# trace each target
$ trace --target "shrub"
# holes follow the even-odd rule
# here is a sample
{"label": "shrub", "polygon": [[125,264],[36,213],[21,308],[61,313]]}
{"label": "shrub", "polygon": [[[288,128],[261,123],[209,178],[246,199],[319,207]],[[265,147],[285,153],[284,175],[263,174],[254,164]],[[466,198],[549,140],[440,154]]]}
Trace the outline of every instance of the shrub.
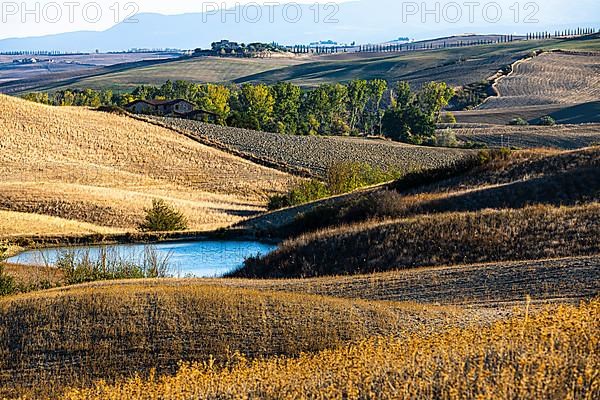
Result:
{"label": "shrub", "polygon": [[493,161],[503,160],[504,161],[509,159],[512,153],[511,149],[505,147],[498,149],[489,149],[481,150],[478,154],[478,159],[480,164],[483,165],[487,164]]}
{"label": "shrub", "polygon": [[440,123],[451,124],[455,124],[457,121],[455,115],[450,112],[445,112],[440,118]]}
{"label": "shrub", "polygon": [[96,109],[96,111],[109,113],[119,115],[127,115],[128,113],[122,108],[118,106],[112,105],[104,105],[106,106],[101,106]]}
{"label": "shrub", "polygon": [[516,126],[526,126],[530,124],[524,119],[520,117],[516,117],[518,118],[515,118],[509,122],[509,125]]}
{"label": "shrub", "polygon": [[13,278],[4,273],[4,266],[0,263],[0,296],[4,296],[13,294],[17,292],[17,286]]}
{"label": "shrub", "polygon": [[314,179],[310,181],[301,183],[296,186],[287,194],[274,196],[270,199],[269,206],[269,210],[274,210],[307,203],[335,195],[345,194],[364,187],[391,181],[397,179],[402,175],[400,171],[392,168],[385,169],[364,163],[350,162],[352,163],[342,163],[336,164],[329,168],[324,182]]}
{"label": "shrub", "polygon": [[312,180],[299,183],[294,187],[285,195],[278,195],[271,198],[268,206],[269,210],[275,210],[311,202],[330,196],[331,194],[326,184],[316,179],[312,179]]}
{"label": "shrub", "polygon": [[541,117],[538,123],[538,125],[543,126],[555,126],[556,124],[556,120],[550,116],[544,116],[542,117]]}
{"label": "shrub", "polygon": [[385,169],[378,167],[374,167],[366,163],[351,162],[336,164],[330,168],[327,175],[326,183],[329,190],[333,195],[348,193],[360,188],[386,182],[392,181],[399,178],[402,174],[398,171],[391,168]]}
{"label": "shrub", "polygon": [[89,250],[81,252],[71,251],[62,252],[55,266],[63,272],[65,284],[71,285],[97,281],[127,279],[161,278],[168,276],[169,266],[169,256],[161,257],[156,250],[148,246],[139,260],[134,257],[125,258],[116,251],[105,248],[101,248],[98,256],[93,256]]}
{"label": "shrub", "polygon": [[442,147],[456,147],[459,145],[459,141],[456,136],[453,130],[448,128],[438,133],[437,132],[434,141],[434,145]]}
{"label": "shrub", "polygon": [[13,278],[5,274],[4,267],[2,263],[6,257],[6,254],[9,248],[4,244],[0,242],[0,296],[10,295],[17,291],[17,286]]}
{"label": "shrub", "polygon": [[187,229],[187,220],[184,215],[172,206],[162,199],[154,199],[152,202],[152,207],[146,210],[145,222],[140,225],[140,230],[147,232],[157,232],[180,231]]}

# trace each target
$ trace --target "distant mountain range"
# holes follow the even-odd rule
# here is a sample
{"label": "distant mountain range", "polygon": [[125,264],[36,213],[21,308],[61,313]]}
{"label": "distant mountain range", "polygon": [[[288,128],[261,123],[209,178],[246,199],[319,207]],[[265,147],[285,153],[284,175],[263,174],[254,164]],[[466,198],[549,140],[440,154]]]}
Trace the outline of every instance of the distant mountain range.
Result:
{"label": "distant mountain range", "polygon": [[[70,52],[89,51],[119,51],[134,48],[169,48],[190,49],[209,46],[211,42],[223,39],[228,39],[240,42],[277,42],[283,44],[307,44],[324,40],[330,40],[340,43],[382,43],[401,36],[420,39],[470,32],[493,33],[524,33],[537,30],[554,30],[560,27],[537,24],[516,25],[509,14],[497,24],[486,24],[483,20],[478,24],[422,23],[420,15],[412,16],[406,23],[402,23],[402,3],[394,0],[383,0],[371,1],[363,0],[338,4],[339,10],[329,7],[324,3],[320,5],[318,15],[310,5],[279,6],[275,8],[261,7],[262,18],[256,22],[248,21],[257,15],[257,10],[240,7],[229,10],[225,13],[195,13],[176,15],[138,14],[136,23],[120,23],[105,31],[82,31],[37,37],[0,40],[0,52],[11,51],[37,51],[41,50]],[[284,17],[284,9],[287,13],[288,21]],[[595,26],[592,24],[579,24],[583,26]]]}

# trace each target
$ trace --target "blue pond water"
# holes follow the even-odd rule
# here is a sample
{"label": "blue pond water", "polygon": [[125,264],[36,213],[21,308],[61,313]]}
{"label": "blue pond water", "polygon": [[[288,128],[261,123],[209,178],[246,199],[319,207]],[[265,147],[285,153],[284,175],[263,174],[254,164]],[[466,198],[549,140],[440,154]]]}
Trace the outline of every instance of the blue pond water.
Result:
{"label": "blue pond water", "polygon": [[143,263],[145,251],[149,245],[161,259],[167,259],[169,266],[169,274],[178,277],[192,276],[199,277],[219,277],[242,266],[245,259],[258,254],[265,255],[274,250],[277,246],[253,241],[195,241],[193,242],[170,242],[155,244],[142,244],[112,245],[100,247],[75,247],[53,248],[28,251],[8,259],[9,263],[26,265],[53,266],[61,254],[72,251],[76,257],[85,255],[92,259],[97,258],[101,252],[105,251],[112,255],[117,255],[120,259],[139,263]]}

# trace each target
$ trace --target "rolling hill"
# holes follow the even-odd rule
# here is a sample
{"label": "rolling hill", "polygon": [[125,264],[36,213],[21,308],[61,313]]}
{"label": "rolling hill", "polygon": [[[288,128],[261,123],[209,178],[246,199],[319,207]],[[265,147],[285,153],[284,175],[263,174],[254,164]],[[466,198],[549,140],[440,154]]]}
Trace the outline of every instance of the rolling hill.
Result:
{"label": "rolling hill", "polygon": [[[174,204],[184,212],[189,220],[191,230],[204,230],[225,226],[263,209],[269,195],[283,190],[295,179],[287,174],[260,166],[200,144],[175,132],[126,117],[79,108],[54,108],[0,95],[0,106],[3,110],[0,120],[0,128],[3,133],[0,137],[0,210],[25,213],[37,223],[27,228],[24,223],[2,223],[0,229],[5,236],[36,233],[120,232],[134,230],[153,199],[162,198]],[[21,216],[9,215],[9,220],[21,220]],[[88,224],[77,226],[66,219]]]}
{"label": "rolling hill", "polygon": [[289,135],[226,127],[189,120],[174,118],[150,117],[150,121],[226,149],[232,149],[243,157],[260,160],[270,165],[279,165],[281,169],[294,171],[312,176],[323,177],[333,165],[344,163],[359,162],[384,169],[393,169],[404,173],[416,170],[439,168],[452,165],[462,160],[473,156],[475,152],[468,150],[417,146],[386,140],[329,136],[328,137]]}
{"label": "rolling hill", "polygon": [[[203,57],[180,61],[175,61],[139,68],[135,67],[113,73],[109,71],[95,76],[79,77],[63,82],[59,80],[40,84],[34,87],[29,87],[27,91],[90,87],[97,89],[111,88],[118,90],[129,89],[136,84],[152,84],[163,83],[167,80],[185,79],[196,82],[273,83],[281,81],[290,81],[304,87],[312,87],[322,83],[348,81],[356,78],[367,79],[381,78],[391,82],[406,80],[417,86],[425,82],[434,80],[443,81],[459,86],[487,79],[501,68],[514,62],[543,44],[536,41],[520,41],[506,44],[395,53],[353,53],[306,57],[259,59],[246,59]],[[0,86],[1,91],[20,89],[15,82]],[[548,41],[552,43],[561,43],[557,41]]]}
{"label": "rolling hill", "polygon": [[[484,144],[491,147],[502,147],[526,149],[531,148],[549,148],[571,150],[583,148],[600,143],[600,124],[596,123],[572,124],[561,124],[554,126],[518,126],[508,125],[508,120],[505,125],[477,124],[458,124],[450,128],[459,140]],[[579,117],[575,117],[576,113],[572,113],[571,118],[581,118],[587,120],[594,120],[594,113],[579,114]],[[525,113],[518,111],[522,109],[515,108],[513,118],[522,117]],[[501,118],[510,117],[511,113],[504,110],[497,114]],[[565,115],[567,111],[563,112],[551,113],[550,116]],[[491,115],[482,111],[478,111],[485,115]]]}
{"label": "rolling hill", "polygon": [[600,100],[600,55],[554,52],[542,54],[533,58],[515,64],[512,73],[497,82],[499,97],[491,97],[478,108],[483,109],[514,108],[528,106],[533,106],[553,104],[576,104]]}
{"label": "rolling hill", "polygon": [[[502,69],[525,57],[535,50],[556,50],[599,51],[600,39],[574,38],[576,39],[520,40],[509,43],[429,50],[407,51],[399,53],[343,53],[319,56],[276,57],[263,59],[240,58],[201,57],[181,60],[151,61],[110,66],[99,70],[72,76],[51,76],[35,82],[20,80],[0,84],[0,93],[19,93],[77,88],[111,89],[119,91],[128,90],[137,85],[163,83],[167,80],[186,79],[194,82],[247,83],[273,83],[281,81],[290,81],[304,87],[313,87],[322,83],[342,82],[354,79],[384,79],[390,82],[407,81],[416,87],[429,81],[444,81],[455,86],[461,86],[486,80]],[[446,40],[451,41],[462,37],[450,37]]]}
{"label": "rolling hill", "polygon": [[181,361],[205,362],[217,365],[233,365],[243,358],[254,359],[285,355],[292,356],[336,347],[377,335],[398,335],[485,320],[452,307],[420,306],[413,303],[384,303],[339,299],[303,294],[259,292],[255,290],[204,285],[156,286],[151,283],[138,282],[135,286],[82,286],[0,299],[0,396],[11,396],[28,394],[32,397],[44,396],[55,397],[68,386],[86,387],[101,378],[110,380],[130,377],[133,371],[144,376],[169,374],[177,371]]}
{"label": "rolling hill", "polygon": [[[386,188],[378,188],[319,204],[295,214],[288,211],[287,223],[281,222],[262,233],[290,237],[278,250],[264,257],[248,260],[245,267],[231,275],[237,277],[258,278],[307,277],[326,275],[348,275],[436,265],[502,261],[529,260],[558,257],[596,255],[600,250],[597,242],[600,187],[598,179],[599,147],[570,152],[532,152],[518,153],[506,159],[502,158],[468,172],[458,171],[455,177],[436,179],[426,175],[403,178]],[[261,219],[269,220],[271,216],[267,215],[248,222],[246,227],[261,226]]]}

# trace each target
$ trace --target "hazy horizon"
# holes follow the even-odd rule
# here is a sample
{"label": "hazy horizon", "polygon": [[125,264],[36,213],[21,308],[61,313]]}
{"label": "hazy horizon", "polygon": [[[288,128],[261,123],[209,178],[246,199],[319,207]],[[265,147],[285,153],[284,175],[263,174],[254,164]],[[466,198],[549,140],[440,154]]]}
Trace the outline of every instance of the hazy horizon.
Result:
{"label": "hazy horizon", "polygon": [[[71,46],[86,48],[88,37],[67,36],[76,32],[86,32],[98,39],[89,45],[102,50],[126,50],[139,41],[141,49],[152,35],[155,47],[191,48],[205,46],[212,41],[224,38],[242,41],[277,41],[284,44],[304,44],[312,41],[331,40],[342,43],[379,43],[399,37],[407,37],[418,40],[468,33],[485,34],[524,34],[530,32],[582,27],[600,28],[600,14],[594,11],[594,0],[579,0],[566,4],[559,0],[519,3],[509,0],[474,2],[435,1],[415,2],[398,2],[389,0],[318,2],[304,0],[296,2],[262,2],[260,8],[256,2],[190,2],[179,0],[167,3],[153,0],[137,5],[131,2],[122,3],[106,0],[79,3],[75,6],[45,0],[40,2],[28,0],[22,3],[3,3],[0,39],[4,44],[2,50],[16,49],[59,50],[63,42],[48,40],[26,41],[35,38],[52,38],[66,34]],[[137,36],[143,34],[149,38],[136,38],[121,36],[123,45],[98,38],[104,33],[116,31]],[[188,25],[183,36],[182,20]],[[131,25],[146,24],[136,29]],[[300,15],[296,22],[293,14]],[[34,48],[46,45],[50,48]],[[123,22],[128,15],[134,16]]]}

